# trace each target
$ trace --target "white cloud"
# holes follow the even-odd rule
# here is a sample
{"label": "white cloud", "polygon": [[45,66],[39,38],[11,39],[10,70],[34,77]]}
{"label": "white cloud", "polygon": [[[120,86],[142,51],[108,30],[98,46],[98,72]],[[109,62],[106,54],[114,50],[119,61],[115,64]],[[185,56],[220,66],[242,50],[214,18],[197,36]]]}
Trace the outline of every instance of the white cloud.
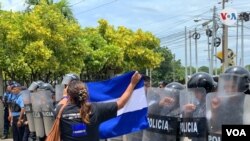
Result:
{"label": "white cloud", "polygon": [[0,0],[1,5],[1,9],[4,10],[21,11],[24,10],[26,8],[25,4],[25,0]]}

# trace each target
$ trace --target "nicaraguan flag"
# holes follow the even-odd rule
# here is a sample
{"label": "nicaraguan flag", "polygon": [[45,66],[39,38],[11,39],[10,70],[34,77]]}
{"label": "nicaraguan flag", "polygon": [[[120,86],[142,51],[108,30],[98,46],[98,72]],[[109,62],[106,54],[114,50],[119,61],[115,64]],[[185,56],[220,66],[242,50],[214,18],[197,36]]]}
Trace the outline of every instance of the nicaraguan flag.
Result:
{"label": "nicaraguan flag", "polygon": [[[100,138],[105,139],[118,136],[148,128],[147,113],[147,104],[143,80],[141,80],[137,85],[134,90],[132,95],[127,103],[123,108],[119,110],[116,117],[105,122],[100,125]],[[117,101],[118,99],[123,93],[125,91],[131,80],[131,78],[134,73],[135,72],[130,72],[114,78],[113,78],[109,80],[98,82],[93,82],[87,83],[87,85],[90,97],[90,101],[93,102],[106,102]]]}

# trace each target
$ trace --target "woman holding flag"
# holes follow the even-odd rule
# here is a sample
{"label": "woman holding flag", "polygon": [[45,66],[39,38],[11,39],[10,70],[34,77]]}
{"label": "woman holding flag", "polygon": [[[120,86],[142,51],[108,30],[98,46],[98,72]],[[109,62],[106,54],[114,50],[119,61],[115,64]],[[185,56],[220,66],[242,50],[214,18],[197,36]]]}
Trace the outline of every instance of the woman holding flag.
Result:
{"label": "woman holding flag", "polygon": [[116,102],[98,103],[89,103],[89,95],[85,84],[78,80],[74,80],[68,85],[67,92],[69,99],[66,105],[62,107],[62,105],[57,108],[57,113],[61,113],[58,111],[63,108],[61,116],[60,124],[61,134],[61,140],[66,141],[72,141],[70,140],[78,141],[76,140],[83,141],[99,141],[99,125],[103,122],[116,116],[119,109],[123,108],[129,99],[134,89],[141,78],[141,75],[136,71],[131,78],[130,84],[127,87],[127,88],[120,98]]}

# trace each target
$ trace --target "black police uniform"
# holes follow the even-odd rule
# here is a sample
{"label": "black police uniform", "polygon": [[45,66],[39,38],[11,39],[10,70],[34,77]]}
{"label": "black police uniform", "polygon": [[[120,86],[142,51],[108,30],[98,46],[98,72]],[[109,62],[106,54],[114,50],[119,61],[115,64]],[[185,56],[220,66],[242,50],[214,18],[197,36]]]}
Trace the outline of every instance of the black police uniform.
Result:
{"label": "black police uniform", "polygon": [[[91,105],[90,124],[84,124],[79,113],[80,109],[77,105],[73,104],[68,104],[64,109],[62,113],[60,124],[61,134],[61,140],[64,141],[99,141],[99,125],[103,122],[116,116],[117,114],[118,107],[116,102],[112,102],[110,103],[92,103]],[[59,106],[56,113],[58,113],[61,106]]]}
{"label": "black police uniform", "polygon": [[[225,102],[222,102],[220,106],[216,109],[213,110],[213,115],[214,113],[213,119],[211,119],[212,132],[217,132],[215,131],[221,130],[221,125],[226,124],[230,124],[228,123],[235,124],[239,124],[237,125],[243,124],[243,120],[242,116],[244,108],[244,100],[245,98],[246,97],[238,95],[240,96],[236,96],[229,99]],[[231,76],[237,75],[241,76],[240,81],[240,82],[234,84],[237,85],[238,85],[238,92],[244,92],[246,95],[249,90],[250,76],[250,74],[246,69],[239,66],[234,66],[225,70],[224,74],[233,75]],[[227,78],[227,76],[226,75],[223,77],[219,79],[225,79],[225,81],[228,79],[232,79],[231,77]],[[233,116],[230,116],[232,113],[233,113]],[[229,116],[231,117],[229,119],[228,116]]]}
{"label": "black police uniform", "polygon": [[[204,72],[197,72],[199,73],[195,73],[190,79],[187,84],[187,87],[191,89],[202,88],[203,88],[206,90],[206,94],[211,92],[215,90],[217,86],[217,84],[209,74]],[[208,132],[207,128],[206,119],[204,119],[206,115],[206,107],[205,96],[204,98],[197,106],[196,104],[196,109],[191,114],[191,118],[194,117],[198,117],[196,118],[200,119],[200,125],[204,125],[204,127],[198,127],[200,133],[204,133],[206,134],[201,137],[188,137],[194,141],[202,141],[206,140],[206,139]],[[201,117],[203,118],[200,118]]]}
{"label": "black police uniform", "polygon": [[10,123],[8,119],[9,113],[8,105],[9,101],[9,98],[11,94],[10,92],[5,92],[4,96],[2,100],[3,100],[4,108],[4,126],[3,135],[2,139],[3,139],[7,138],[9,130]]}

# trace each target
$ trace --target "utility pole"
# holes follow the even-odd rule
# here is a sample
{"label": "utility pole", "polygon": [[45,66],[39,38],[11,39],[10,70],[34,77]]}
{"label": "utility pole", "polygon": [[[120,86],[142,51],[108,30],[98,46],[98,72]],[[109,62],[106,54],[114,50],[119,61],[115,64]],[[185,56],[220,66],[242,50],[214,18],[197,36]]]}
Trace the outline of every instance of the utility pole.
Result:
{"label": "utility pole", "polygon": [[[224,24],[223,25],[223,29],[222,44],[222,48],[223,56],[222,54],[223,58],[222,56],[223,64],[223,71],[221,72],[225,72],[224,71],[228,66],[227,52],[228,48],[228,26]],[[225,2],[227,2],[227,0],[222,0],[222,9],[226,8],[225,7]]]}
{"label": "utility pole", "polygon": [[197,30],[195,27],[195,56],[196,70],[196,74],[198,71],[198,55],[197,42],[198,39],[196,35],[197,35]]}
{"label": "utility pole", "polygon": [[238,40],[239,32],[238,28],[239,24],[239,18],[237,18],[236,32],[236,67],[238,64],[238,55],[239,57],[238,50]]}
{"label": "utility pole", "polygon": [[[209,35],[207,35],[208,51],[208,60],[209,62],[212,61],[210,55],[210,46]],[[211,64],[209,64],[209,74],[213,74],[211,72]],[[207,32],[209,30],[209,26],[207,24]]]}
{"label": "utility pole", "polygon": [[241,20],[241,66],[244,67],[244,21],[242,17]]}
{"label": "utility pole", "polygon": [[213,23],[212,34],[211,49],[211,54],[210,69],[209,67],[210,72],[209,72],[212,76],[213,74],[213,68],[214,54],[214,50],[215,46],[214,48],[215,44],[215,36],[216,28],[215,30],[216,20],[215,22],[216,14],[216,8],[214,5],[213,10]]}
{"label": "utility pole", "polygon": [[190,69],[189,67],[190,71],[190,77],[192,74],[192,53],[191,40],[192,34],[191,36],[191,31],[189,31],[189,50],[190,56],[189,54],[190,60]]}
{"label": "utility pole", "polygon": [[185,85],[187,85],[188,76],[187,63],[187,58],[188,60],[187,53],[187,29],[185,25]]}
{"label": "utility pole", "polygon": [[[217,59],[215,57],[215,75],[217,76],[218,75],[217,64]],[[217,55],[217,47],[215,47],[215,53],[213,54]],[[215,19],[215,29],[217,25],[217,21]],[[217,37],[217,32],[215,32],[214,36]]]}

